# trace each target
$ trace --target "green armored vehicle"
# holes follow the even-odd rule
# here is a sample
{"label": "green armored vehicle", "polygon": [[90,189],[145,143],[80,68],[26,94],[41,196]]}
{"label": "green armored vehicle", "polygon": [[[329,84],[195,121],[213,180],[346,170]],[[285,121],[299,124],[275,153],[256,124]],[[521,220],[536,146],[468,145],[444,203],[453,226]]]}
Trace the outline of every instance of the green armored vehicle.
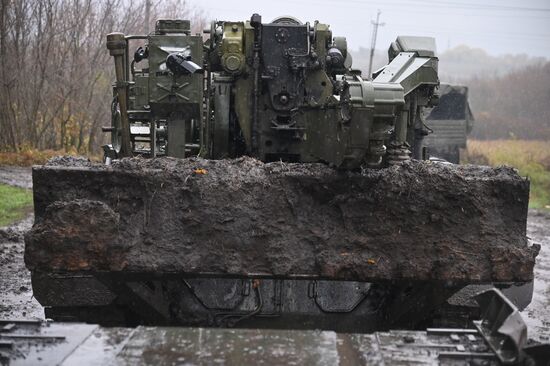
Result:
{"label": "green armored vehicle", "polygon": [[[204,35],[191,35],[189,20],[159,20],[153,33],[146,35],[108,34],[107,47],[115,60],[116,76],[112,106],[111,143],[105,147],[105,166],[67,158],[33,169],[36,222],[26,239],[26,264],[32,270],[34,295],[46,308],[47,317],[62,320],[96,321],[112,324],[178,324],[309,329],[316,328],[361,332],[398,326],[418,327],[453,294],[470,283],[502,283],[503,288],[531,282],[536,248],[528,247],[525,231],[528,183],[511,170],[451,167],[419,161],[427,157],[422,141],[427,134],[422,111],[436,104],[439,83],[434,39],[422,37],[398,37],[389,48],[389,64],[367,79],[354,69],[345,38],[334,36],[328,25],[319,22],[305,23],[287,16],[265,23],[257,13],[247,21],[214,21]],[[132,52],[136,39],[147,43]]]}
{"label": "green armored vehicle", "polygon": [[[113,103],[113,144],[107,154],[113,157],[147,154],[151,156],[201,156],[211,158],[234,157],[246,154],[265,161],[324,162],[342,168],[356,168],[363,164],[374,167],[409,158],[411,149],[418,159],[422,151],[411,148],[419,145],[423,135],[419,115],[423,107],[432,105],[434,90],[439,85],[434,39],[418,37],[399,37],[390,50],[390,64],[371,81],[363,79],[359,71],[353,69],[345,38],[333,37],[328,25],[317,22],[304,24],[294,18],[282,17],[266,24],[261,24],[261,17],[255,15],[248,22],[213,22],[209,32],[210,38],[203,46],[202,37],[189,35],[189,23],[184,21],[158,21],[155,33],[148,36],[125,37],[121,34],[108,35],[108,46],[118,65],[128,62],[129,53],[124,43],[135,39],[147,38],[148,46],[135,54],[130,67],[118,66],[116,98]],[[192,63],[190,70],[180,66]],[[131,76],[131,83],[125,82]]]}

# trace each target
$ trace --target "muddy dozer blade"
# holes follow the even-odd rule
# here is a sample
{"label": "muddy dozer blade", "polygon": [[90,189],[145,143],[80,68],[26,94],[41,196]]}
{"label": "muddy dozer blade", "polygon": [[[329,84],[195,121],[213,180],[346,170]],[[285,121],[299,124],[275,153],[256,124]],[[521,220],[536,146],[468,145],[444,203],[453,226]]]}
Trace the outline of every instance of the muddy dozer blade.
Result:
{"label": "muddy dozer blade", "polygon": [[529,183],[510,168],[493,168],[412,161],[388,169],[359,172],[342,172],[320,164],[263,163],[250,158],[233,160],[175,159],[123,159],[108,167],[73,158],[60,158],[33,169],[35,224],[26,237],[25,261],[30,270],[44,272],[107,272],[225,276],[251,276],[281,278],[316,278],[372,282],[390,280],[450,281],[461,283],[531,280],[538,246],[527,246],[526,229]]}

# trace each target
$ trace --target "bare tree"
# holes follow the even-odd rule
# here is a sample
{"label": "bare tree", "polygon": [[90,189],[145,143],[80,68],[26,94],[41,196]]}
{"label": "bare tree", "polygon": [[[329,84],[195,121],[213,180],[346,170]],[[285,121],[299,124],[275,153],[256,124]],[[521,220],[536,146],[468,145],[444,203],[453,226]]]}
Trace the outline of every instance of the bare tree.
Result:
{"label": "bare tree", "polygon": [[[206,24],[204,14],[185,1],[171,0],[42,0],[0,0],[0,150],[16,151],[27,148],[75,150],[81,153],[97,152],[103,138],[100,128],[109,122],[111,87],[113,72],[112,62],[105,47],[105,35],[113,31],[129,33],[142,33],[145,28],[145,7],[149,3],[149,17],[151,24],[158,18],[180,18],[191,19],[197,30]],[[153,23],[148,28],[153,30]]]}

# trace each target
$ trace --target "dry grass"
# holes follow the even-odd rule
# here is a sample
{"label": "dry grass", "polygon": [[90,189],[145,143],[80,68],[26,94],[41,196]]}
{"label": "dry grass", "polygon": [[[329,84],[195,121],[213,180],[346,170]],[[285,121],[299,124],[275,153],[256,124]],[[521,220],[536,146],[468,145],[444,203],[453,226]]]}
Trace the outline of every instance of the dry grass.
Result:
{"label": "dry grass", "polygon": [[[74,156],[79,155],[76,150],[69,151],[59,150],[47,150],[25,149],[19,152],[0,152],[0,165],[17,166],[24,166],[41,165],[47,162],[51,158],[57,156],[69,155]],[[93,161],[102,161],[102,155],[87,155],[88,158]]]}
{"label": "dry grass", "polygon": [[521,175],[530,177],[531,182],[530,208],[546,208],[550,209],[550,141],[514,140],[494,140],[490,141],[470,140],[464,158],[465,163],[479,164],[495,166],[502,165],[507,165],[512,166],[518,169]]}
{"label": "dry grass", "polygon": [[38,164],[43,164],[49,159],[55,156],[63,155],[67,155],[67,153],[63,151],[47,150],[40,151],[32,149],[28,149],[17,153],[15,152],[0,152],[0,165],[21,166],[30,166]]}

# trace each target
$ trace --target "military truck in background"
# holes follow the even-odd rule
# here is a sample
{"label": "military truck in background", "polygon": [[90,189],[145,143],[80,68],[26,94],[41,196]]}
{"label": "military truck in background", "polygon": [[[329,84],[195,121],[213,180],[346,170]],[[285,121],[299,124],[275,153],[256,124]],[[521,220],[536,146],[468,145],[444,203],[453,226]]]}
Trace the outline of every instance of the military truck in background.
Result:
{"label": "military truck in background", "polygon": [[460,163],[460,150],[466,148],[467,136],[472,130],[474,121],[474,117],[468,99],[468,87],[464,86],[441,83],[439,89],[439,104],[431,108],[426,108],[424,112],[425,123],[430,132],[423,140],[424,146],[428,148],[429,154],[432,157],[440,158],[456,164]]}

